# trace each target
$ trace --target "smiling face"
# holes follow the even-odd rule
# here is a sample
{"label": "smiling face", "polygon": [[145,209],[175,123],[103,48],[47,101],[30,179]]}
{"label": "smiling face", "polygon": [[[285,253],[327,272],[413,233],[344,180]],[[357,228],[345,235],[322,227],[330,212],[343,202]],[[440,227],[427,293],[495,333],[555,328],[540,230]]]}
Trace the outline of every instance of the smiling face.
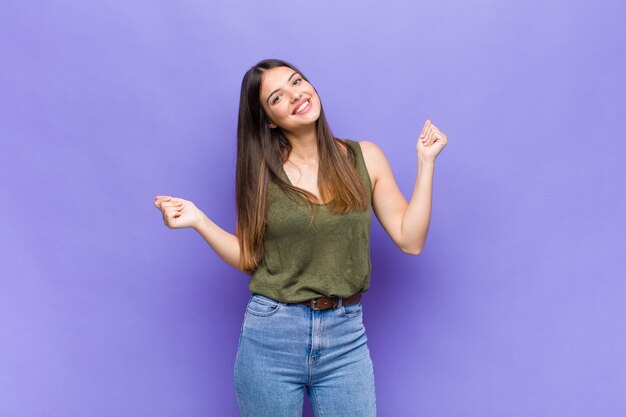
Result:
{"label": "smiling face", "polygon": [[320,114],[321,104],[318,96],[312,85],[308,82],[296,71],[288,67],[281,66],[269,69],[263,73],[260,92],[260,100],[263,108],[271,121],[268,126],[272,128],[279,127],[288,132],[293,132],[314,126]]}

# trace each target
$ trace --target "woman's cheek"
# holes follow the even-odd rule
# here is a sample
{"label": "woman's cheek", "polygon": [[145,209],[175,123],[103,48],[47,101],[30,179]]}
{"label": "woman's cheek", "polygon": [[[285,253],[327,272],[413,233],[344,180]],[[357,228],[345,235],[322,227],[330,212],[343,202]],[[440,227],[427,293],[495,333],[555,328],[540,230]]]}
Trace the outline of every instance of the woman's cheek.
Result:
{"label": "woman's cheek", "polygon": [[280,115],[283,117],[287,116],[289,113],[289,109],[287,105],[285,105],[281,107]]}

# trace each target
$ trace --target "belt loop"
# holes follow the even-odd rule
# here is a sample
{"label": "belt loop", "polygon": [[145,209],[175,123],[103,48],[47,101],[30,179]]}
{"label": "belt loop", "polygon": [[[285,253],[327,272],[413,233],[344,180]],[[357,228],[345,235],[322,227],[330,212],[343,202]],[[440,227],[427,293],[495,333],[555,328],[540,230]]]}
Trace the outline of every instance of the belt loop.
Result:
{"label": "belt loop", "polygon": [[338,308],[342,307],[343,303],[343,297],[339,297],[339,302],[338,300],[337,308]]}

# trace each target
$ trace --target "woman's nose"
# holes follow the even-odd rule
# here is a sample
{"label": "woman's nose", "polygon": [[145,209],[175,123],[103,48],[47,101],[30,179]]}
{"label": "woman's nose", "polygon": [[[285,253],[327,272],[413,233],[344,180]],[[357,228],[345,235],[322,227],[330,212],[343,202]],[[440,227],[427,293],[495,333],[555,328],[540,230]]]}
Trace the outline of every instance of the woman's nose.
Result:
{"label": "woman's nose", "polygon": [[302,94],[302,93],[296,91],[292,91],[291,94],[292,98],[292,102],[297,102],[300,98]]}

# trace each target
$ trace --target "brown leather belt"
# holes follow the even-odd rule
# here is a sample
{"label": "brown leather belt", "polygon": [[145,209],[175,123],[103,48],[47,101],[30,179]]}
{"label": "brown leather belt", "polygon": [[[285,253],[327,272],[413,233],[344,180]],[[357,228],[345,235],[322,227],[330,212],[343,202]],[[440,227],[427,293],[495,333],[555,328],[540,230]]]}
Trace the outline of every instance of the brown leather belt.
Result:
{"label": "brown leather belt", "polygon": [[340,306],[339,302],[342,300],[341,305],[347,305],[354,304],[360,301],[362,293],[359,292],[347,298],[335,297],[326,297],[326,296],[308,300],[297,303],[295,304],[302,304],[306,305],[310,307],[314,310],[325,310],[331,308],[336,308]]}

